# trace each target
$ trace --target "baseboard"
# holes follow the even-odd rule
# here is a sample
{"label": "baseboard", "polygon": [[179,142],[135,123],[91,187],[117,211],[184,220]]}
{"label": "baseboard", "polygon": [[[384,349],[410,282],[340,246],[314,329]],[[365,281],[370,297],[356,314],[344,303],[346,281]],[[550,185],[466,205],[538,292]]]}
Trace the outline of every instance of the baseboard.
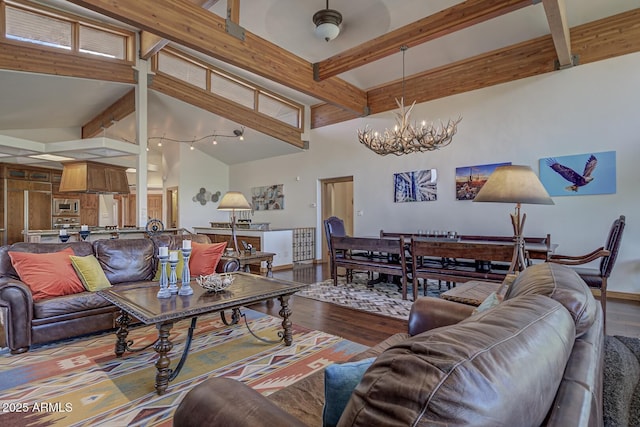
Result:
{"label": "baseboard", "polygon": [[[617,299],[627,301],[640,301],[640,294],[633,293],[629,292],[607,291],[607,299]],[[599,296],[600,295],[600,291],[601,290],[597,289],[594,291],[597,291]]]}

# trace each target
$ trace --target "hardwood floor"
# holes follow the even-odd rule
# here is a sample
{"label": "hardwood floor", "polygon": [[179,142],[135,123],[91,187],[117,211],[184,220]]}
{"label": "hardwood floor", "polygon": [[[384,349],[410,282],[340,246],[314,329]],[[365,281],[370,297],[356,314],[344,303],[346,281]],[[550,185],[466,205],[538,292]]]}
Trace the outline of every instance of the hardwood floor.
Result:
{"label": "hardwood floor", "polygon": [[[374,345],[391,335],[398,332],[404,332],[408,329],[406,321],[350,309],[329,303],[294,296],[289,300],[293,313],[291,318],[293,323],[309,328],[326,332],[356,342],[370,346]],[[609,298],[607,302],[607,335],[622,335],[640,338],[640,302],[613,299]],[[328,264],[304,264],[290,269],[273,272],[274,277],[305,283],[315,283],[330,278]],[[279,305],[277,301],[253,305],[249,308],[278,317]]]}

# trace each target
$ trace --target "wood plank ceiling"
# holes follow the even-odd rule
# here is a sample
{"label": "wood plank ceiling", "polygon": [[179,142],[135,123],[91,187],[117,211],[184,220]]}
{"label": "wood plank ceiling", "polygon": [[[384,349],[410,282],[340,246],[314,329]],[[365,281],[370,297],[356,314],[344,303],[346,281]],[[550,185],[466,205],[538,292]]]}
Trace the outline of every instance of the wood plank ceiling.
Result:
{"label": "wood plank ceiling", "polygon": [[[148,57],[171,41],[246,70],[323,101],[311,108],[311,129],[371,114],[396,109],[395,99],[401,92],[401,82],[394,82],[365,91],[336,77],[341,73],[398,52],[401,45],[414,46],[536,3],[529,0],[468,0],[383,35],[325,60],[312,64],[272,43],[246,31],[244,42],[225,31],[225,19],[201,8],[212,5],[218,0],[69,0],[70,2],[142,29],[142,57]],[[564,0],[542,0],[550,29],[550,34],[410,76],[406,80],[407,96],[419,103],[463,92],[553,71],[559,69],[640,51],[640,8],[568,29]],[[228,16],[237,24],[239,11],[239,0],[227,0]],[[225,116],[224,111],[215,113]],[[110,109],[119,109],[115,104]]]}

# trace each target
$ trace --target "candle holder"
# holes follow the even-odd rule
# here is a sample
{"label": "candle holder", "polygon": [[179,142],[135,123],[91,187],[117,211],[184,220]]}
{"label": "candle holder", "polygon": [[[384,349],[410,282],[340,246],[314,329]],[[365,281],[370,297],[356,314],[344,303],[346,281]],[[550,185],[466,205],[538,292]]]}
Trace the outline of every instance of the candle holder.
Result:
{"label": "candle holder", "polygon": [[170,271],[168,282],[169,283],[168,287],[168,291],[172,294],[174,295],[178,293],[176,268],[179,261],[177,259],[173,260],[169,259]]}
{"label": "candle holder", "polygon": [[80,232],[79,230],[79,234],[84,242],[87,238],[89,236],[90,232],[89,230],[81,230]]}
{"label": "candle holder", "polygon": [[70,236],[68,234],[66,235],[59,235],[59,239],[62,243],[66,243],[69,239]]}
{"label": "candle holder", "polygon": [[160,277],[159,282],[160,288],[157,294],[157,298],[170,298],[171,294],[168,288],[168,280],[166,271],[166,267],[168,259],[168,255],[164,256],[159,255],[158,257],[160,264]]}
{"label": "candle holder", "polygon": [[189,260],[191,252],[191,249],[187,249],[183,248],[182,251],[184,263],[181,280],[181,286],[178,292],[178,295],[184,296],[193,295],[193,290],[190,286],[190,277]]}

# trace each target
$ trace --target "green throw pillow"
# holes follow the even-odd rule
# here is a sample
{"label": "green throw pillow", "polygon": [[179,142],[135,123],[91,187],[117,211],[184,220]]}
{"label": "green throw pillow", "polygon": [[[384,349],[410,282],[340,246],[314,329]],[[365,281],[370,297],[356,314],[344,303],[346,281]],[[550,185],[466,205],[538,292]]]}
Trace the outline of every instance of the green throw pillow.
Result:
{"label": "green throw pillow", "polygon": [[329,365],[325,370],[325,402],[323,410],[323,427],[336,426],[355,388],[361,380],[365,372],[374,361],[374,357],[358,361]]}
{"label": "green throw pillow", "polygon": [[82,256],[78,256],[70,255],[71,262],[73,267],[86,290],[93,292],[105,289],[111,287],[111,285],[99,263],[94,255]]}
{"label": "green throw pillow", "polygon": [[[184,264],[184,259],[181,251],[179,249],[178,254],[178,263],[176,267],[176,273],[178,281],[181,279],[182,272]],[[159,281],[160,277],[161,265],[158,260],[158,267],[155,275],[153,279],[155,281]],[[170,272],[170,265],[168,260],[166,266],[167,279],[169,278]]]}

